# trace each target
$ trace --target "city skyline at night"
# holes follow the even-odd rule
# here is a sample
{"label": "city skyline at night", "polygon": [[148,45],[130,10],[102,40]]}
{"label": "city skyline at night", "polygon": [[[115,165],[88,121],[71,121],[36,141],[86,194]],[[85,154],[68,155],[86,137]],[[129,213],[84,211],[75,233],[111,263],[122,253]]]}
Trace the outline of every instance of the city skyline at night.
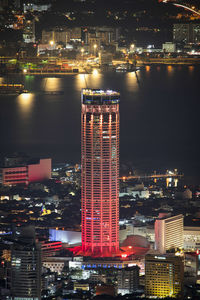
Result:
{"label": "city skyline at night", "polygon": [[200,0],[0,0],[0,135],[1,139],[0,158],[0,300],[64,300],[68,299],[89,300],[135,300],[164,299],[195,300],[200,299],[200,206],[199,113],[200,109],[199,92],[200,64]]}

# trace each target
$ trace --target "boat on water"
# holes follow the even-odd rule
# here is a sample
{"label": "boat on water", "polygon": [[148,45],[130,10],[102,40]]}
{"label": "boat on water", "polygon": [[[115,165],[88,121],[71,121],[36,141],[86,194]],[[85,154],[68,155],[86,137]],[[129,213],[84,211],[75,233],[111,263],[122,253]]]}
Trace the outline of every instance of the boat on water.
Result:
{"label": "boat on water", "polygon": [[122,64],[117,67],[116,68],[116,72],[135,72],[140,70],[140,67],[137,67],[133,64],[129,64],[129,63],[127,64]]}
{"label": "boat on water", "polygon": [[6,95],[19,94],[23,93],[27,93],[28,91],[24,89],[24,85],[22,84],[5,83],[1,84],[0,85],[0,95],[2,94]]}

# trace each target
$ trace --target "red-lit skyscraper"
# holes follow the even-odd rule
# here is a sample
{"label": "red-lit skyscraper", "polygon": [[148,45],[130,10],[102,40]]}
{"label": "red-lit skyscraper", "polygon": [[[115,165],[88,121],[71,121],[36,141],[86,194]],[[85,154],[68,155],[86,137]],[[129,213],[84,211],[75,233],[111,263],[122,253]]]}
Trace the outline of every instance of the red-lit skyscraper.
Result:
{"label": "red-lit skyscraper", "polygon": [[108,90],[107,91],[87,89],[83,89],[82,94],[81,136],[82,145],[81,149],[82,171],[82,237],[82,249],[85,254],[98,254],[102,256],[106,256],[110,253],[116,253],[119,248],[119,238],[118,234],[119,230],[119,202],[118,198],[119,188],[119,102],[120,94],[116,92]]}

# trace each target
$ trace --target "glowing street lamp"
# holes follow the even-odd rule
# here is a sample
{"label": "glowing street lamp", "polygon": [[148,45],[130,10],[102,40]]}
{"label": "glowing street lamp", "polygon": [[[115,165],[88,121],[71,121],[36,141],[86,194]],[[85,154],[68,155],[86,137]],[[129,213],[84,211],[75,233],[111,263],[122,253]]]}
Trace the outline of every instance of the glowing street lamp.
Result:
{"label": "glowing street lamp", "polygon": [[130,46],[131,51],[134,51],[135,46],[136,45],[132,44]]}
{"label": "glowing street lamp", "polygon": [[81,48],[81,51],[83,57],[84,52],[84,48]]}
{"label": "glowing street lamp", "polygon": [[51,56],[54,56],[52,55],[53,51],[54,41],[52,40],[50,40],[49,43],[51,47],[50,51],[51,49]]}
{"label": "glowing street lamp", "polygon": [[93,48],[94,46],[94,54],[96,57],[96,54],[97,44],[94,44]]}

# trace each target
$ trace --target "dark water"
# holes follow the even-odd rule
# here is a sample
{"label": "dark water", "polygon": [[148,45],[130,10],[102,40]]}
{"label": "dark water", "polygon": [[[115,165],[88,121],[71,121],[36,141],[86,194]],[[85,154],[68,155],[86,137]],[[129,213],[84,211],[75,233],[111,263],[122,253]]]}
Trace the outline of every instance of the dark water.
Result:
{"label": "dark water", "polygon": [[[121,119],[121,131],[120,158],[121,162],[130,161],[137,167],[148,170],[176,168],[186,174],[187,178],[199,184],[200,180],[199,141],[200,89],[200,66],[178,66],[174,67],[168,66],[148,66],[138,73],[138,80],[135,73],[110,73],[85,75],[47,76],[13,76],[8,80],[18,82],[24,82],[27,89],[31,91],[31,94],[23,94],[19,96],[0,96],[0,110],[1,156],[16,151],[22,151],[35,156],[51,156],[55,162],[72,161],[76,162],[80,161],[80,96],[81,88],[87,87],[94,88],[107,88],[117,90],[121,93],[120,115]],[[43,91],[65,90],[63,95],[44,95]],[[0,79],[5,82],[5,77]]]}

